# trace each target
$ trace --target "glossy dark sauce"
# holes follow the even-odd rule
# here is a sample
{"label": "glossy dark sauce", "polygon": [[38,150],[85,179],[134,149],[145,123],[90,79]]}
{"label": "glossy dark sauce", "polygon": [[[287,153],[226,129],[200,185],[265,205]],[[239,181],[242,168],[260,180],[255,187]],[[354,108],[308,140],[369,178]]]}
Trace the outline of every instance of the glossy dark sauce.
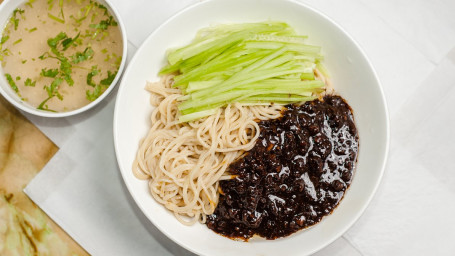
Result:
{"label": "glossy dark sauce", "polygon": [[357,132],[350,106],[339,96],[325,96],[323,101],[316,100],[300,105],[288,105],[281,118],[272,120],[263,121],[259,123],[261,133],[254,147],[243,157],[229,166],[229,172],[237,177],[233,179],[220,182],[221,191],[219,204],[212,215],[208,216],[207,226],[214,231],[230,238],[247,240],[256,234],[267,239],[274,239],[286,236],[317,223],[325,216],[331,213],[341,200],[352,179],[359,145]]}

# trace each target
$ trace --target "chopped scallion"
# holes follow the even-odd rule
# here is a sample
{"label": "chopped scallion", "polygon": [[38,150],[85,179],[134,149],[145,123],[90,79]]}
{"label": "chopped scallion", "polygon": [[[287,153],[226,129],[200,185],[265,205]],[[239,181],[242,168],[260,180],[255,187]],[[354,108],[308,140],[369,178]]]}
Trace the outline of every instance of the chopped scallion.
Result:
{"label": "chopped scallion", "polygon": [[21,38],[17,40],[12,44],[15,45],[19,43],[22,42],[22,38]]}
{"label": "chopped scallion", "polygon": [[34,87],[36,85],[36,81],[33,81],[29,78],[28,77],[24,83],[25,86],[29,86]]}
{"label": "chopped scallion", "polygon": [[65,20],[57,17],[53,15],[50,13],[48,13],[48,17],[55,21],[60,23],[65,24]]}
{"label": "chopped scallion", "polygon": [[5,76],[11,88],[17,93],[19,93],[19,90],[16,84],[11,75],[7,73],[6,75],[5,73]]}

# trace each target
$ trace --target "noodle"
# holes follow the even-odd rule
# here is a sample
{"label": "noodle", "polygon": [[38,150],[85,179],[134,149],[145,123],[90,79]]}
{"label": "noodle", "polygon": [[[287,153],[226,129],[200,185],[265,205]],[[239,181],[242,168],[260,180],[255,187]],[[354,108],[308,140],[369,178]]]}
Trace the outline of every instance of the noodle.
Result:
{"label": "noodle", "polygon": [[281,114],[283,107],[278,105],[254,106],[248,106],[237,103],[232,104],[220,109],[213,115],[199,120],[186,123],[178,123],[178,115],[177,100],[181,95],[180,90],[171,87],[173,80],[173,76],[164,76],[160,82],[147,84],[146,89],[152,93],[150,104],[156,107],[151,115],[152,126],[147,135],[142,141],[133,165],[133,171],[135,176],[140,179],[149,180],[149,189],[154,198],[175,214],[176,218],[185,225],[191,225],[198,221],[205,223],[206,216],[213,213],[218,203],[218,180],[233,178],[225,172],[229,165],[241,156],[243,152],[250,150],[254,145],[259,135],[259,126],[255,120],[264,120],[278,118]]}
{"label": "noodle", "polygon": [[[153,197],[161,204],[174,213],[177,219],[185,225],[191,225],[198,221],[204,223],[207,216],[213,213],[218,203],[218,181],[233,178],[226,171],[229,165],[253,147],[259,135],[259,127],[256,120],[264,120],[280,118],[283,107],[278,105],[259,105],[249,106],[245,104],[235,103],[219,109],[214,115],[187,123],[179,123],[177,103],[178,99],[181,95],[180,89],[172,88],[173,75],[163,76],[159,82],[147,84],[146,88],[152,95],[149,103],[155,108],[151,115],[151,122],[152,126],[145,138],[141,142],[133,167],[133,173],[138,179],[149,180],[149,190]],[[319,70],[315,69],[315,78],[323,81],[330,91],[331,86],[330,79],[325,77]]]}

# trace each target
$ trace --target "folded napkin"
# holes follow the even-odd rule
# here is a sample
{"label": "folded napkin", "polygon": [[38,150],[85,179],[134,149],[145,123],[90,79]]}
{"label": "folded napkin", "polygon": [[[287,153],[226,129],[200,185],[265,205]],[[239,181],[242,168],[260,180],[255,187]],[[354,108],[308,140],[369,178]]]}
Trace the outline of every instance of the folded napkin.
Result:
{"label": "folded napkin", "polygon": [[364,215],[345,236],[362,252],[368,252],[368,255],[455,255],[455,221],[453,217],[455,213],[455,165],[453,158],[455,154],[454,137],[455,117],[452,113],[455,109],[455,47],[432,73],[410,96],[403,106],[392,119],[392,144],[387,171],[384,178],[383,183],[374,200]]}

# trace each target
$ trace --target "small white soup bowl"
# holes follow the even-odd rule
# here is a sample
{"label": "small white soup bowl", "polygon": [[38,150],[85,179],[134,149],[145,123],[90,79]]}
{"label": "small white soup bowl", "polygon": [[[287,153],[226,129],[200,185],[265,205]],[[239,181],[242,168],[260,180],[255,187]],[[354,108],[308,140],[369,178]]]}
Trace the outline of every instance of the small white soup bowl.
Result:
{"label": "small white soup bowl", "polygon": [[[127,37],[125,27],[117,10],[106,0],[94,0],[100,3],[107,7],[111,15],[114,17],[118,24],[121,33],[123,46],[122,53],[122,59],[117,73],[113,81],[103,94],[98,97],[97,99],[82,107],[77,109],[65,112],[53,112],[42,110],[40,110],[21,99],[12,89],[8,83],[1,67],[0,68],[0,93],[12,104],[16,107],[26,112],[37,116],[48,117],[66,117],[81,113],[92,108],[102,101],[114,88],[120,78],[126,64],[127,54]],[[3,30],[9,19],[15,9],[28,1],[26,0],[5,0],[0,6],[0,35],[3,34]]]}

